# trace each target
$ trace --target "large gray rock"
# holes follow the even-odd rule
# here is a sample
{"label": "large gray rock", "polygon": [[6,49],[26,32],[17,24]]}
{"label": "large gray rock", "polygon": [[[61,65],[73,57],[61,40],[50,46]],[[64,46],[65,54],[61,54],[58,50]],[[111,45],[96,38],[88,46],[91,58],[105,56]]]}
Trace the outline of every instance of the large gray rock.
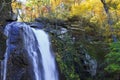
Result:
{"label": "large gray rock", "polygon": [[[6,26],[5,33],[8,39],[7,38],[7,42],[8,40],[7,45],[8,50],[9,48],[8,52],[9,50],[8,54],[7,69],[7,71],[6,80],[30,80],[33,79],[29,76],[31,76],[30,68],[28,63],[29,63],[28,61],[27,52],[24,48],[24,46],[22,36],[23,31],[22,30],[23,26],[27,24],[23,23],[17,22],[12,22],[14,23],[11,23]],[[4,69],[3,67],[2,70]],[[2,75],[2,77],[1,80],[3,77]]]}

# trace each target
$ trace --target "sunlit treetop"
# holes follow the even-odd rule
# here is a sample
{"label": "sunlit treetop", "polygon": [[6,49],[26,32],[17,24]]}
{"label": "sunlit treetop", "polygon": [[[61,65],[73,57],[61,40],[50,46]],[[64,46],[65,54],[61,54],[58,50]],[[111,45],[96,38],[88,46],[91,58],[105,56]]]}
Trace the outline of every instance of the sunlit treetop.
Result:
{"label": "sunlit treetop", "polygon": [[[46,17],[51,15],[51,13],[55,14],[56,16],[56,14],[60,17],[62,15],[66,15],[66,12],[71,18],[71,16],[75,16],[75,15],[79,16],[83,16],[90,17],[95,16],[97,18],[101,19],[105,19],[105,13],[103,5],[101,2],[101,0],[26,0],[26,2],[23,0],[17,0],[17,1],[12,3],[12,6],[14,11],[19,8],[20,9],[22,10],[22,15],[20,16],[23,16],[27,18],[28,16],[28,20],[31,16],[31,18],[35,18],[41,16],[46,16]],[[113,14],[114,10],[116,11],[117,15],[120,15],[120,0],[105,0],[109,9]],[[93,19],[95,19],[94,17]]]}

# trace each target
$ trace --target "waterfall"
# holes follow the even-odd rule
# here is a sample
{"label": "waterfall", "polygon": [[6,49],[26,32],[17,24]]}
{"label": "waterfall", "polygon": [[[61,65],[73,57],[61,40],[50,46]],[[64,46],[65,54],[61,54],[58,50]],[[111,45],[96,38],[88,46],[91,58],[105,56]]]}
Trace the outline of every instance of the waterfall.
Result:
{"label": "waterfall", "polygon": [[50,48],[50,44],[48,35],[42,30],[36,29],[32,29],[37,39],[38,43],[39,50],[41,51],[41,54],[43,66],[45,78],[45,80],[59,80],[57,79],[57,75],[56,72],[57,74],[56,70],[54,57],[51,53]]}
{"label": "waterfall", "polygon": [[2,74],[3,80],[6,80],[6,76],[7,66],[8,55],[9,54],[5,53],[5,59],[6,60],[2,61],[2,68],[0,69],[4,69],[3,70]]}
{"label": "waterfall", "polygon": [[[27,55],[28,62],[31,72],[32,80],[58,80],[58,73],[56,67],[54,55],[51,50],[50,45],[49,37],[47,33],[44,31],[39,29],[33,28],[32,28],[28,25],[24,24],[26,23],[17,22],[13,22],[13,23],[7,25],[5,29],[5,33],[8,38],[7,41],[8,46],[7,47],[5,55],[5,58],[3,62],[3,67],[4,65],[3,70],[4,68],[2,75],[3,73],[3,79],[1,80],[7,80],[7,64],[9,56],[10,54],[11,56],[11,52],[15,51],[15,49],[16,49],[20,50],[23,49],[25,51],[25,55]],[[23,47],[19,49],[18,48],[18,46],[15,46],[19,44],[17,44],[14,42],[17,42],[20,38],[22,41],[19,45],[20,45]],[[14,39],[12,42],[11,37],[14,37]],[[13,47],[11,50],[11,43]],[[17,51],[17,54],[21,52]],[[12,44],[13,43],[15,44]]]}

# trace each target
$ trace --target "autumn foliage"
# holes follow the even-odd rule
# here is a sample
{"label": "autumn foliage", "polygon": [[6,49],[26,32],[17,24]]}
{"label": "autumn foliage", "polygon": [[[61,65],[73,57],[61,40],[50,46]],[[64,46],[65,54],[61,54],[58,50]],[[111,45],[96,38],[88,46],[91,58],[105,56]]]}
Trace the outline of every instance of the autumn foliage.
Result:
{"label": "autumn foliage", "polygon": [[[100,67],[104,62],[107,62],[107,67],[103,66],[102,67],[105,67],[105,71],[110,72],[110,73],[115,72],[111,75],[119,75],[116,77],[119,77],[120,71],[120,64],[119,66],[120,59],[118,57],[120,56],[119,54],[120,50],[118,49],[120,42],[119,44],[120,36],[120,0],[27,0],[24,3],[19,1],[16,1],[11,4],[15,13],[19,15],[19,21],[29,22],[34,21],[35,18],[44,17],[50,20],[56,20],[56,24],[57,22],[56,18],[57,19],[65,20],[68,25],[70,29],[77,29],[73,31],[75,33],[74,37],[75,36],[79,37],[78,42],[76,40],[76,43],[77,47],[83,44],[87,45],[88,51],[92,53],[94,53],[94,55],[98,56],[102,55],[102,60],[104,57],[106,61],[99,60],[101,61]],[[73,45],[71,44],[70,44],[71,40],[67,40],[69,36],[67,35],[66,39],[68,43],[66,43],[66,45],[63,43],[58,39],[58,40],[55,45],[58,47],[62,46],[58,49],[59,52],[57,56],[58,62],[60,63],[60,67],[67,76],[69,78],[66,80],[79,80],[78,74],[75,73],[74,67],[69,64],[74,64],[75,61],[73,59],[71,63],[69,60],[68,62],[66,58],[64,63],[64,61],[62,61],[62,57],[70,55],[71,56],[72,54],[72,58],[76,54],[78,54],[79,50],[77,53],[76,47],[70,45]],[[97,79],[93,79],[96,80],[100,80],[99,78],[104,72],[105,74],[104,69],[103,71]],[[63,45],[69,50],[64,50],[62,45]],[[84,35],[84,39],[80,40],[81,36],[81,33],[83,37]],[[79,60],[76,61],[79,65],[80,59],[78,63],[77,61]],[[115,37],[116,41],[115,43],[114,39]],[[79,59],[79,56],[77,56],[77,59]],[[115,61],[118,64],[114,64]],[[66,54],[66,52],[69,53],[71,54]],[[111,80],[109,79],[105,79],[104,80]],[[88,37],[89,39],[87,43],[87,41]],[[93,45],[91,47],[91,44],[95,44]],[[119,59],[116,60],[116,57]],[[89,80],[93,80],[91,79],[86,79]],[[81,43],[79,45],[77,43]],[[70,67],[67,66],[70,65]],[[110,79],[113,80],[115,79]],[[67,22],[68,20],[68,24]],[[117,41],[117,45],[116,43]],[[96,46],[97,44],[97,48]],[[109,48],[108,46],[109,44]],[[107,45],[107,49],[106,47]],[[104,47],[104,51],[103,49]],[[115,52],[114,50],[115,48]],[[100,69],[101,70],[101,66]],[[70,74],[71,72],[71,76]]]}

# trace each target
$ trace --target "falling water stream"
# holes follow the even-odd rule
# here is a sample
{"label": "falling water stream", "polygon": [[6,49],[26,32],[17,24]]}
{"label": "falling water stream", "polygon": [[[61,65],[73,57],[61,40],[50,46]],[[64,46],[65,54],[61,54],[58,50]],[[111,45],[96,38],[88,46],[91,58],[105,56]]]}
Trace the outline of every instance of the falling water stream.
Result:
{"label": "falling water stream", "polygon": [[45,80],[57,80],[57,75],[56,72],[57,74],[55,64],[54,57],[51,53],[50,48],[50,44],[48,35],[42,30],[36,29],[32,29],[37,39],[38,43],[39,50],[41,51],[41,54],[43,66],[45,78]]}
{"label": "falling water stream", "polygon": [[[10,35],[11,30],[14,30],[14,28],[18,27],[19,31],[20,29],[22,33],[19,34],[22,36],[22,37],[24,48],[27,52],[27,54],[29,58],[29,62],[31,65],[33,73],[32,73],[34,77],[34,79],[32,80],[58,80],[58,73],[56,69],[55,59],[50,47],[49,37],[47,33],[42,30],[34,28],[32,28],[28,25],[22,23],[16,22],[14,22],[9,25],[5,27],[7,27],[5,31],[6,31],[6,35],[8,38],[7,42],[8,40],[9,42],[9,37],[11,37],[7,34],[9,33]],[[8,44],[7,49],[5,54],[5,58],[3,62],[3,70],[2,75],[3,73],[3,79],[1,80],[7,80],[6,76],[7,74],[7,62],[9,55],[8,57],[9,52],[10,52],[8,48],[9,48],[10,45],[8,41],[7,44]]]}
{"label": "falling water stream", "polygon": [[4,61],[2,61],[3,66],[2,64],[3,71],[3,75],[2,73],[3,79],[4,80],[6,80],[6,76],[7,66],[8,55],[9,54],[5,53],[5,57],[6,57]]}

